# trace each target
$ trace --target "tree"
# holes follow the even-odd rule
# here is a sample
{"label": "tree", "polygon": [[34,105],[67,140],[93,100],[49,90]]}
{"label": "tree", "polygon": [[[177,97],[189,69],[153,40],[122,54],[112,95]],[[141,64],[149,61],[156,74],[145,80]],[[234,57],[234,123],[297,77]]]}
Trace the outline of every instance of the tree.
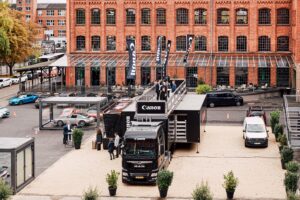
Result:
{"label": "tree", "polygon": [[0,62],[8,66],[10,70],[10,75],[14,74],[13,73],[13,68],[16,63],[23,62],[30,56],[36,54],[39,50],[36,44],[37,25],[31,22],[25,22],[24,14],[18,11],[11,9],[10,8],[7,3],[0,3]]}

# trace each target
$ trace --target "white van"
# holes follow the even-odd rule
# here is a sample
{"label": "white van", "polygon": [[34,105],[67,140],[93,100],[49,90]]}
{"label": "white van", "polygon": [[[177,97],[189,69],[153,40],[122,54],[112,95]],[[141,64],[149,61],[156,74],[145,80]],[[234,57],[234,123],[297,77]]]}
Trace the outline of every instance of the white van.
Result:
{"label": "white van", "polygon": [[268,140],[269,134],[268,136],[268,131],[262,118],[258,117],[246,117],[244,121],[243,128],[243,137],[245,140],[245,147],[255,146],[268,147]]}

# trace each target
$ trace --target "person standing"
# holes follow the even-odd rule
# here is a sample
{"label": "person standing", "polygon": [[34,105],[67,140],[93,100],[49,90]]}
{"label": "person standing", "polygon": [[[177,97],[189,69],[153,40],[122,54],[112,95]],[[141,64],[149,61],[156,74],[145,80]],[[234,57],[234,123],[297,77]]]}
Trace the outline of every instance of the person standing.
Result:
{"label": "person standing", "polygon": [[66,125],[64,125],[63,130],[63,144],[66,145],[67,144],[68,136],[68,126]]}
{"label": "person standing", "polygon": [[112,138],[109,139],[108,147],[108,151],[110,156],[110,160],[115,159],[114,152],[113,154],[114,148],[114,142]]}
{"label": "person standing", "polygon": [[176,87],[175,81],[172,81],[171,88],[172,93],[174,93],[176,89],[177,85]]}
{"label": "person standing", "polygon": [[162,100],[166,101],[167,100],[166,87],[164,86],[162,86],[162,88],[160,92],[160,100]]}
{"label": "person standing", "polygon": [[118,134],[115,134],[114,147],[116,151],[116,158],[120,157],[119,156],[120,150],[120,138]]}
{"label": "person standing", "polygon": [[156,81],[155,84],[155,89],[157,96],[157,100],[159,100],[160,88],[160,86],[159,81]]}
{"label": "person standing", "polygon": [[103,137],[101,129],[100,128],[97,130],[96,141],[96,147],[98,151],[101,150],[102,141]]}

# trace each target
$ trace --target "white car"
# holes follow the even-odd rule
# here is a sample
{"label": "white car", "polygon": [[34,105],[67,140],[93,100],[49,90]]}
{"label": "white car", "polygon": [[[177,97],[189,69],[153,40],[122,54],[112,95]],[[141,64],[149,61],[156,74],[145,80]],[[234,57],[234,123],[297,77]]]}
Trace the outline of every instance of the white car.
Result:
{"label": "white car", "polygon": [[0,88],[7,87],[7,86],[11,86],[12,84],[12,80],[9,78],[0,78]]}
{"label": "white car", "polygon": [[10,114],[10,112],[7,108],[3,107],[0,107],[0,118],[8,118]]}
{"label": "white car", "polygon": [[246,117],[244,121],[243,128],[243,137],[245,141],[245,147],[255,146],[268,147],[268,137],[269,137],[267,128],[266,127],[264,121],[261,117],[256,117]]}
{"label": "white car", "polygon": [[[20,76],[13,76],[11,79],[13,84],[18,84],[20,79]],[[29,79],[28,78],[27,76],[21,76],[21,83],[25,82]]]}

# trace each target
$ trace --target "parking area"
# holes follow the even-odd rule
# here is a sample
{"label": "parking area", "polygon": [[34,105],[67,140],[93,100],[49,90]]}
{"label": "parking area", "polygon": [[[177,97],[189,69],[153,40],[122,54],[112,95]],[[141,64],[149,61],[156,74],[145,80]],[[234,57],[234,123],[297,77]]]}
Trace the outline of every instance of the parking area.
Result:
{"label": "parking area", "polygon": [[[281,168],[278,148],[273,136],[271,135],[268,148],[259,149],[245,148],[242,137],[242,126],[207,126],[206,132],[201,138],[201,142],[199,146],[199,153],[196,153],[196,145],[185,147],[181,147],[176,150],[169,169],[174,172],[174,180],[167,196],[179,199],[183,199],[190,198],[193,188],[202,181],[207,181],[216,199],[225,199],[226,195],[222,186],[224,173],[233,170],[240,183],[236,191],[236,199],[285,199],[285,193],[283,185],[284,172]],[[91,143],[94,135],[86,140],[81,150],[74,150],[64,156],[40,175],[36,180],[20,192],[16,199],[21,199],[22,195],[29,196],[27,195],[50,196],[53,198],[63,199],[64,196],[73,199],[80,199],[82,192],[90,186],[97,186],[100,191],[102,196],[108,196],[107,185],[105,181],[106,173],[113,169],[121,172],[121,158],[110,161],[107,151],[100,151],[92,150]],[[130,197],[140,198],[145,197],[151,199],[159,197],[158,188],[154,186],[131,186],[121,183],[120,178],[117,196],[122,199]]]}

